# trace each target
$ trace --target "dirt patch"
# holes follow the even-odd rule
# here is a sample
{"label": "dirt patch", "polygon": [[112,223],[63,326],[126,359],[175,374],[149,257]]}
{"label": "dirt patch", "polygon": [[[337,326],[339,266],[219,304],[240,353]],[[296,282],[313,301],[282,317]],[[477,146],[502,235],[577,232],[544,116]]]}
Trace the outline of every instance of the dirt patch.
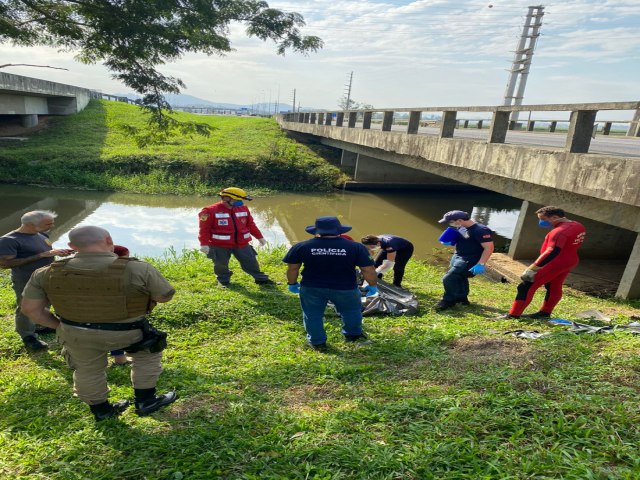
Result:
{"label": "dirt patch", "polygon": [[225,409],[224,405],[215,401],[210,397],[203,395],[197,395],[199,396],[190,397],[179,401],[170,407],[171,416],[174,418],[182,418],[187,416],[196,411],[206,411],[209,413],[222,413]]}
{"label": "dirt patch", "polygon": [[48,128],[50,123],[54,118],[47,116],[38,116],[38,124],[30,128],[26,128],[21,125],[19,119],[13,119],[0,123],[0,137],[5,137],[26,136]]}
{"label": "dirt patch", "polygon": [[526,364],[533,365],[535,360],[535,353],[529,344],[522,340],[513,338],[469,337],[465,337],[454,341],[449,344],[450,364],[453,366],[463,364],[465,369],[470,365],[476,365],[481,368],[485,365],[490,364],[495,364],[515,366],[521,366]]}
{"label": "dirt patch", "polygon": [[307,384],[294,386],[284,391],[282,401],[283,405],[288,408],[295,411],[328,411],[335,408],[335,401],[344,397],[339,393],[341,387],[337,384],[329,383],[323,384]]}

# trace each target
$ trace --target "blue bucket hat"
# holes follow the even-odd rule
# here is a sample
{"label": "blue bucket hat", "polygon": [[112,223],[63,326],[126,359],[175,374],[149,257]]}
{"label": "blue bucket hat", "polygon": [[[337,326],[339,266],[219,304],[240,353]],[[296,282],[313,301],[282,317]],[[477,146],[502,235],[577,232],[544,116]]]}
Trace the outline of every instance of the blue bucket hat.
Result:
{"label": "blue bucket hat", "polygon": [[459,210],[454,210],[448,212],[443,215],[443,218],[438,221],[438,223],[445,223],[457,220],[470,220],[470,215],[466,212]]}
{"label": "blue bucket hat", "polygon": [[342,225],[336,216],[325,216],[323,217],[318,217],[315,222],[315,225],[312,225],[305,228],[305,231],[313,235],[319,234],[320,235],[338,235],[350,231],[353,227],[346,225]]}

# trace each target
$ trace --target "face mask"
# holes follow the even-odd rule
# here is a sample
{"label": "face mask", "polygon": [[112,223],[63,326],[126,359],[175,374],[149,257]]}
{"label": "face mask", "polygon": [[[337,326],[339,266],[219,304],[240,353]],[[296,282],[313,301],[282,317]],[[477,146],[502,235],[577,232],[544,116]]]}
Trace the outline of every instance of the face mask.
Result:
{"label": "face mask", "polygon": [[242,200],[237,200],[230,202],[230,204],[235,207],[239,207],[244,205],[244,204]]}
{"label": "face mask", "polygon": [[452,228],[459,229],[460,227],[460,226],[453,222],[449,222],[448,226]]}
{"label": "face mask", "polygon": [[539,220],[538,225],[542,228],[550,228],[552,225],[552,223],[548,221],[544,220]]}

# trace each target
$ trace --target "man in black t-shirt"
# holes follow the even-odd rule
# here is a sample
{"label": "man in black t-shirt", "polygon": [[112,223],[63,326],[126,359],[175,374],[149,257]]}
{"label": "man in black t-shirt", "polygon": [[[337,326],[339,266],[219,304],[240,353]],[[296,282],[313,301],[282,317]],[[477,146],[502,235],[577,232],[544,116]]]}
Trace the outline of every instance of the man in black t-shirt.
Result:
{"label": "man in black t-shirt", "polygon": [[[333,303],[341,317],[343,325],[342,332],[346,340],[352,342],[367,340],[362,330],[361,295],[357,284],[356,267],[360,268],[365,279],[368,283],[367,295],[377,294],[377,277],[374,267],[374,263],[364,245],[339,237],[352,228],[341,224],[336,217],[328,216],[318,218],[313,226],[306,227],[306,231],[316,237],[294,245],[283,258],[283,262],[288,263],[287,278],[290,292],[300,294],[304,326],[307,333],[307,343],[313,348],[320,351],[325,351],[327,338],[323,323],[324,311],[329,300]],[[302,281],[298,284],[298,276],[302,265]]]}
{"label": "man in black t-shirt", "polygon": [[[17,306],[15,316],[15,330],[21,337],[26,347],[33,351],[45,349],[48,345],[37,337],[35,324],[20,311],[23,290],[33,272],[39,268],[52,264],[55,256],[67,256],[74,251],[66,249],[59,249],[53,250],[47,233],[54,225],[55,213],[50,211],[33,211],[24,214],[21,218],[21,227],[0,237],[0,268],[11,269],[12,286],[16,296]],[[40,328],[39,333],[51,333],[52,329]]]}
{"label": "man in black t-shirt", "polygon": [[[472,220],[467,212],[456,210],[446,213],[438,223],[445,223],[449,226],[456,229],[458,233],[455,243],[456,250],[450,261],[450,268],[443,277],[444,294],[442,299],[436,305],[435,309],[439,311],[448,309],[457,304],[468,305],[469,283],[468,278],[482,274],[486,271],[485,265],[494,250],[494,246],[491,229]],[[443,243],[450,246],[454,243]]]}
{"label": "man in black t-shirt", "polygon": [[413,254],[414,248],[413,244],[408,240],[398,236],[389,234],[382,234],[380,235],[367,235],[362,237],[361,241],[371,252],[378,246],[380,250],[375,258],[375,266],[379,279],[387,271],[393,269],[394,274],[393,279],[393,286],[402,287],[402,282],[404,275],[406,265]]}

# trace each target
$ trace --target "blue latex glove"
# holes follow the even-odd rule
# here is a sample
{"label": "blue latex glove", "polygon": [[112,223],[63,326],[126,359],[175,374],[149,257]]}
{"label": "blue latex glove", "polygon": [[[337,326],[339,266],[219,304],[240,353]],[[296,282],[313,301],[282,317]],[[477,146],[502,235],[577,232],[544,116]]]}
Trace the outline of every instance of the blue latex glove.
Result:
{"label": "blue latex glove", "polygon": [[440,242],[442,245],[447,246],[453,246],[453,243],[449,242]]}
{"label": "blue latex glove", "polygon": [[480,275],[484,273],[485,273],[486,269],[484,265],[479,264],[475,264],[471,269],[468,270],[473,274],[476,275]]}
{"label": "blue latex glove", "polygon": [[300,283],[295,283],[297,284],[289,285],[288,284],[288,289],[290,293],[297,294],[301,293],[300,292]]}
{"label": "blue latex glove", "polygon": [[376,295],[378,293],[378,289],[377,286],[373,286],[369,285],[364,288],[365,296],[369,297],[370,296]]}

